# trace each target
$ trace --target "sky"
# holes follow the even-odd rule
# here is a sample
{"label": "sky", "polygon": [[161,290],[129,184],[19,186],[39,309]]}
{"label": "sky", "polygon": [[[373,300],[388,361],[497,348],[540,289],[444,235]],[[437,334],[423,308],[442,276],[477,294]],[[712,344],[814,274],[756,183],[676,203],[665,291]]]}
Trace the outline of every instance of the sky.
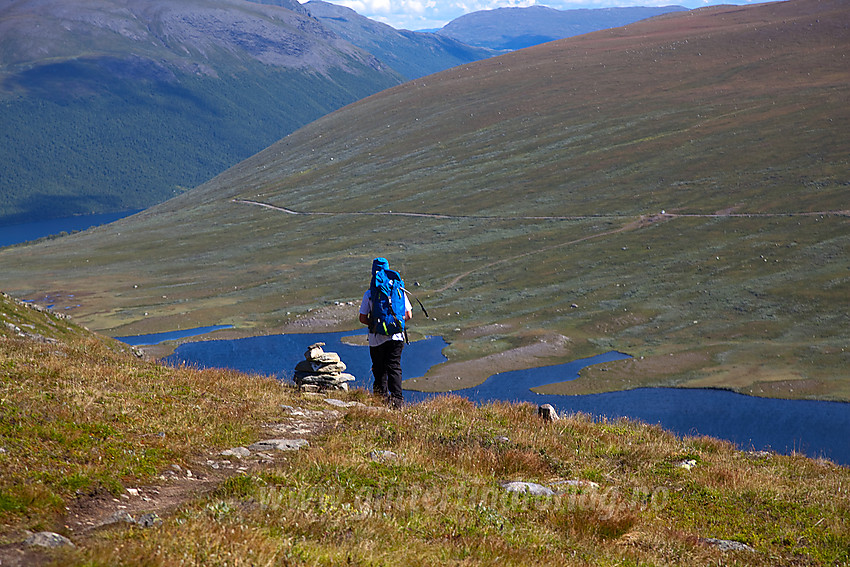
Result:
{"label": "sky", "polygon": [[734,4],[738,5],[762,2],[767,0],[686,0],[682,1],[670,0],[555,0],[540,2],[533,0],[326,0],[351,8],[359,14],[399,29],[417,30],[442,28],[448,22],[466,13],[503,7],[526,7],[534,5],[542,5],[561,10],[589,8],[589,9],[615,7],[679,5],[688,8],[695,8],[719,4]]}

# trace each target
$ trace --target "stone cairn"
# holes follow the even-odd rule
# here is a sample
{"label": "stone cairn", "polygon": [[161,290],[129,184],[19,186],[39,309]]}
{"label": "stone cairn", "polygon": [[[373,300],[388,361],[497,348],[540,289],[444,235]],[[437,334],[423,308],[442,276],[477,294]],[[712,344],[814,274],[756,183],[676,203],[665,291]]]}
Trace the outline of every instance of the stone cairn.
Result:
{"label": "stone cairn", "polygon": [[301,361],[296,365],[294,373],[294,382],[301,389],[306,391],[342,390],[347,391],[349,387],[348,382],[356,380],[353,375],[345,373],[346,366],[341,360],[337,353],[325,352],[322,348],[326,343],[320,342],[309,346],[305,354],[305,360]]}

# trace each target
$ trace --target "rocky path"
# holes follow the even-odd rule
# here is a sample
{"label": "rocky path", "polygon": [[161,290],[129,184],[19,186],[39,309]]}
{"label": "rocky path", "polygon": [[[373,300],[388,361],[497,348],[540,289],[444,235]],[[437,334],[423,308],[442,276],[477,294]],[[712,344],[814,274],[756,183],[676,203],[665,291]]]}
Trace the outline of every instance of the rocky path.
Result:
{"label": "rocky path", "polygon": [[372,408],[359,403],[329,398],[323,400],[330,409],[317,410],[282,405],[280,422],[266,424],[264,434],[270,436],[245,447],[235,447],[196,457],[191,463],[170,465],[152,484],[129,487],[119,497],[103,491],[80,495],[68,508],[63,524],[54,531],[27,535],[24,541],[0,546],[0,565],[16,567],[47,565],[51,560],[50,548],[65,545],[81,545],[93,531],[127,523],[145,529],[162,523],[161,517],[170,513],[211,492],[228,478],[273,466],[287,451],[296,451],[310,444],[312,439],[336,427],[348,408],[359,406],[376,411],[386,411],[385,408]]}

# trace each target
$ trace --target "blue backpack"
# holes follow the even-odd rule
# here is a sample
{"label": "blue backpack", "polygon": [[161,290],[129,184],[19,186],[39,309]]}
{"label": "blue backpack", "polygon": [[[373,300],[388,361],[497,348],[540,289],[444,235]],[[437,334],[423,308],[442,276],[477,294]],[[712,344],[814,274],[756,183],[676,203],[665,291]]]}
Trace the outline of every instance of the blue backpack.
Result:
{"label": "blue backpack", "polygon": [[399,273],[389,268],[389,262],[383,258],[374,258],[372,268],[372,279],[370,289],[372,307],[370,317],[370,332],[383,335],[392,335],[405,332],[405,310],[406,304],[404,294],[404,283]]}

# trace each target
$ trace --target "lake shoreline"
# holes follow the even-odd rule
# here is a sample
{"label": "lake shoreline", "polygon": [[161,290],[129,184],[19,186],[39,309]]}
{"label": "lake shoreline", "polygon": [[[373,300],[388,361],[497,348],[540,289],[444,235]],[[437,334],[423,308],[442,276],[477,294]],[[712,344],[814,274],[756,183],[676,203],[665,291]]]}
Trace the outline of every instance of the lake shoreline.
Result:
{"label": "lake shoreline", "polygon": [[[257,333],[256,330],[241,329],[231,326],[216,330],[150,345],[137,346],[136,350],[142,352],[146,357],[160,361],[172,356],[178,348],[185,344],[199,342],[226,340],[237,340],[255,337],[273,337],[279,335],[313,335],[317,333],[305,332],[271,332]],[[770,396],[741,391],[734,388],[718,385],[699,386],[677,385],[667,385],[649,386],[637,385],[630,387],[575,394],[539,391],[566,382],[573,382],[573,379],[532,387],[535,394],[547,396],[580,396],[614,392],[624,392],[644,388],[670,388],[682,390],[718,390],[761,399],[797,401],[814,401],[844,403],[850,403],[846,400],[827,398],[818,398],[799,396]],[[405,379],[405,391],[420,392],[424,394],[451,394],[463,389],[477,387],[486,382],[489,376],[480,382],[464,388],[435,389],[415,387]],[[365,340],[358,341],[356,337],[362,333],[362,329],[341,330],[324,330],[319,333],[349,333],[346,343],[352,346],[366,346]],[[519,370],[531,370],[561,365],[558,363],[529,366]],[[491,376],[512,370],[491,373]],[[147,336],[149,335],[132,335],[129,337]],[[112,337],[117,340],[128,337]],[[532,360],[541,361],[537,356]],[[417,340],[427,338],[423,336]],[[452,362],[447,359],[446,363]],[[156,335],[161,333],[150,333]]]}
{"label": "lake shoreline", "polygon": [[[549,403],[562,413],[582,412],[612,420],[627,418],[654,424],[680,435],[704,435],[729,441],[743,449],[770,450],[782,453],[801,452],[813,458],[825,457],[845,466],[850,465],[850,453],[843,443],[845,432],[850,429],[850,403],[821,400],[766,398],[722,388],[646,387],[578,395],[541,394],[532,390],[578,379],[582,369],[633,358],[628,354],[612,351],[562,364],[536,367],[493,374],[479,385],[431,392],[412,389],[419,379],[448,359],[441,353],[448,344],[440,337],[429,337],[406,346],[403,358],[405,398],[414,403],[442,395],[463,396],[478,404],[499,401],[540,404]],[[355,378],[351,387],[371,390],[371,363],[365,342],[356,339],[366,334],[365,328],[329,333],[286,333],[225,340],[208,336],[201,340],[181,342],[170,356],[161,359],[163,363],[225,368],[292,381],[291,373],[310,343],[324,342],[328,351],[337,352]],[[232,329],[210,332],[212,336]]]}

